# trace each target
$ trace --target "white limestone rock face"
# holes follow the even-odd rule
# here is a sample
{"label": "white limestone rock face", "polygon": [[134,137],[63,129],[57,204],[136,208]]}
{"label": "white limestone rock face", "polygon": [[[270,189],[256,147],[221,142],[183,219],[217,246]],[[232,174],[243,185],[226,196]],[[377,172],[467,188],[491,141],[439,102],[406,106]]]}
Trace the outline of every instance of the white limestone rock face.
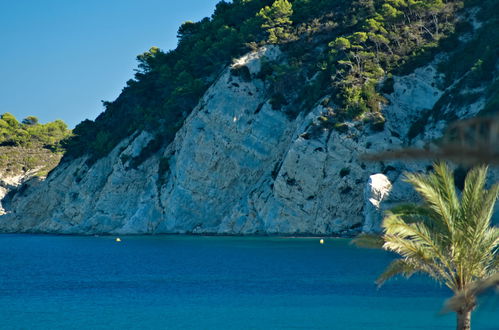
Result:
{"label": "white limestone rock face", "polygon": [[428,65],[417,69],[412,73],[406,76],[399,77],[397,76],[393,77],[394,81],[394,92],[386,96],[389,101],[389,105],[384,109],[384,113],[387,119],[387,128],[391,131],[402,137],[407,137],[412,124],[422,116],[426,110],[431,110],[443,93],[437,86],[442,76],[437,72],[436,65],[440,59],[438,58]]}
{"label": "white limestone rock face", "polygon": [[[149,172],[148,165],[153,167],[154,156],[136,170],[126,170],[119,155],[128,155],[136,150],[141,150],[151,138],[147,133],[143,133],[136,137],[125,140],[107,157],[101,159],[90,167],[86,166],[86,159],[82,158],[71,162],[62,164],[44,181],[28,181],[22,194],[16,194],[9,204],[13,206],[9,213],[0,218],[1,225],[4,231],[33,232],[74,233],[82,234],[119,232],[124,223],[128,223],[140,210],[141,201],[147,196],[148,200],[157,190],[151,189],[151,185],[155,185],[156,179],[153,173]],[[148,207],[148,213],[147,222],[128,231],[128,233],[150,232],[147,228],[154,219],[155,206],[152,202]]]}
{"label": "white limestone rock face", "polygon": [[[402,171],[424,171],[429,163],[369,162],[362,160],[362,154],[402,147],[408,140],[407,133],[424,109],[430,108],[442,93],[435,87],[438,76],[431,65],[405,77],[395,78],[395,92],[389,96],[391,103],[384,111],[387,121],[384,131],[373,131],[366,122],[348,122],[341,132],[324,126],[320,119],[329,110],[319,105],[303,111],[304,115],[291,119],[280,111],[273,110],[268,101],[268,92],[264,81],[235,76],[228,67],[209,89],[187,119],[173,141],[134,167],[131,160],[141,158],[141,152],[154,137],[148,132],[137,133],[121,142],[109,155],[89,166],[85,157],[60,164],[45,181],[29,181],[19,193],[5,203],[6,214],[0,217],[0,232],[38,232],[87,234],[106,233],[126,234],[157,233],[321,235],[354,235],[363,229],[374,230],[379,224],[380,212],[399,202],[414,199],[412,189],[402,181]],[[234,67],[246,66],[253,77],[260,71],[261,57],[278,60],[281,54],[277,47],[268,47],[243,57],[235,62]],[[170,166],[166,174],[160,165],[166,162]],[[370,179],[371,187],[368,194],[365,188]]]}
{"label": "white limestone rock face", "polygon": [[1,200],[7,195],[8,191],[5,187],[0,186],[0,216],[5,214],[5,211],[2,206]]}
{"label": "white limestone rock face", "polygon": [[[207,93],[199,106],[186,122],[171,147],[170,167],[171,171],[162,202],[165,209],[165,221],[158,227],[158,232],[193,232],[197,233],[218,232],[225,228],[226,233],[233,233],[227,222],[220,226],[230,211],[241,212],[242,202],[258,185],[262,178],[270,176],[274,163],[279,160],[289,142],[292,126],[284,114],[273,110],[266,101],[264,83],[258,80],[247,82],[233,76],[227,71]],[[248,65],[251,73],[258,73],[252,70],[256,65]],[[253,227],[244,231],[254,231],[258,229]]]}
{"label": "white limestone rock face", "polygon": [[2,205],[2,200],[8,195],[10,191],[17,189],[19,187],[25,182],[33,178],[43,167],[36,167],[30,170],[22,171],[18,173],[13,174],[6,171],[0,171],[0,216],[6,214],[6,212]]}

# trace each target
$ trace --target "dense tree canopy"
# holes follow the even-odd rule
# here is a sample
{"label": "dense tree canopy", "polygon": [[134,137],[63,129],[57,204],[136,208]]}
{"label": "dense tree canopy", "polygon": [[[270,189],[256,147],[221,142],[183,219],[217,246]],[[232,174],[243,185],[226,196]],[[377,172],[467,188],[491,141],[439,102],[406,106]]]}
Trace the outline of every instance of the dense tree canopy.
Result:
{"label": "dense tree canopy", "polygon": [[[138,68],[134,78],[128,81],[120,96],[114,102],[104,102],[105,110],[95,121],[84,121],[76,127],[74,136],[64,142],[68,158],[89,154],[91,162],[105,155],[125,137],[143,129],[154,132],[164,144],[168,143],[209,86],[232,59],[254,48],[268,43],[279,44],[288,57],[287,61],[279,63],[267,63],[259,78],[264,79],[268,87],[270,100],[274,109],[280,109],[292,117],[309,108],[316,102],[329,96],[323,104],[332,109],[327,122],[334,127],[349,119],[373,119],[378,128],[384,122],[380,111],[386,101],[381,93],[390,91],[390,74],[405,73],[429,62],[437,52],[444,50],[453,51],[459,44],[457,36],[470,28],[459,22],[457,13],[465,7],[479,5],[482,9],[478,16],[487,20],[492,26],[480,29],[474,34],[474,42],[480,46],[490,45],[486,52],[470,52],[466,61],[459,57],[449,59],[458,70],[458,74],[476,82],[494,79],[490,69],[497,59],[497,33],[492,32],[497,26],[497,1],[491,0],[283,0],[235,0],[218,2],[213,15],[198,22],[185,22],[178,30],[179,43],[176,49],[166,52],[154,47],[138,56]],[[496,88],[488,92],[489,108],[499,101]],[[452,93],[447,97],[459,102],[463,99]],[[467,75],[470,70],[476,73]]]}

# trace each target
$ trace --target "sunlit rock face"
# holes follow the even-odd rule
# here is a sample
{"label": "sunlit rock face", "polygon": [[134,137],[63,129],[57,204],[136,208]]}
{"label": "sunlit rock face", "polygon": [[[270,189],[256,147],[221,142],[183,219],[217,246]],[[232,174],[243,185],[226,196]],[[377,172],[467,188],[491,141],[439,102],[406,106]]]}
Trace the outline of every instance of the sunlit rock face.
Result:
{"label": "sunlit rock face", "polygon": [[[3,187],[0,187],[0,201],[6,196],[8,192],[7,188]],[[3,208],[1,202],[0,203],[0,216],[5,214],[5,210]]]}
{"label": "sunlit rock face", "polygon": [[10,191],[15,190],[27,181],[34,178],[41,167],[37,167],[30,170],[22,170],[14,172],[2,171],[4,170],[0,169],[0,216],[6,214],[6,212],[2,205],[2,201],[8,195]]}
{"label": "sunlit rock face", "polygon": [[[392,205],[415,198],[411,187],[403,181],[403,171],[428,171],[429,162],[369,162],[362,159],[362,155],[401,147],[411,142],[408,133],[411,127],[443,94],[437,87],[438,76],[433,63],[407,76],[395,77],[394,92],[386,97],[390,102],[383,111],[387,121],[384,128],[375,130],[365,122],[350,122],[340,131],[321,126],[320,118],[329,110],[319,105],[302,111],[298,117],[291,119],[280,111],[272,109],[264,81],[256,78],[263,57],[279,61],[282,55],[277,47],[268,47],[236,60],[235,67],[247,67],[252,79],[236,76],[229,66],[209,89],[178,132],[174,141],[146,159],[138,167],[131,166],[130,160],[138,157],[153,137],[149,132],[138,132],[120,143],[112,152],[89,167],[85,158],[63,163],[44,181],[30,181],[16,194],[4,203],[7,213],[0,217],[0,230],[4,232],[36,232],[86,234],[109,233],[130,234],[153,233],[331,235],[350,236],[362,231],[378,231],[382,212]],[[422,127],[415,140],[420,145],[441,133],[441,128]]]}
{"label": "sunlit rock face", "polygon": [[388,197],[392,188],[392,184],[386,175],[382,174],[375,174],[370,176],[365,191],[365,195],[364,197],[366,202],[364,208],[365,219],[363,227],[363,231],[367,233],[377,233],[381,232],[381,220],[383,215],[381,209],[382,202]]}

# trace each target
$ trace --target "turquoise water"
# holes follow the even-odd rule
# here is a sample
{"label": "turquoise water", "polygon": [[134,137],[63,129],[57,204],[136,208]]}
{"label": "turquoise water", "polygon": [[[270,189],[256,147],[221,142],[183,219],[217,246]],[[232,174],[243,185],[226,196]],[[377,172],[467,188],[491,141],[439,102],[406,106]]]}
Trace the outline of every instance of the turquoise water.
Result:
{"label": "turquoise water", "polygon": [[[438,312],[444,299],[450,294],[446,289],[424,278],[394,280],[378,290],[372,282],[393,257],[382,251],[358,249],[349,245],[346,239],[327,239],[323,246],[315,239],[182,237],[178,236],[123,237],[121,243],[115,242],[113,237],[95,237],[0,235],[0,329],[118,329],[178,328],[203,329],[455,329],[453,315],[439,316]],[[474,329],[498,329],[499,314],[489,298],[473,316]]]}

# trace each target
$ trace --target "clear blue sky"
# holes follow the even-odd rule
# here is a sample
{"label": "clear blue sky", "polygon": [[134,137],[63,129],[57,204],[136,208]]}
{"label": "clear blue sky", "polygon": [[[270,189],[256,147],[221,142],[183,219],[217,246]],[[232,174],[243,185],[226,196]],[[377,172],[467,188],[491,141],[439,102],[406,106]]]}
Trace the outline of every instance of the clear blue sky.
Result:
{"label": "clear blue sky", "polygon": [[132,78],[136,64],[135,57],[153,46],[166,50],[175,48],[177,42],[176,33],[180,23],[189,20],[196,21],[211,15],[218,0],[18,0],[0,0],[0,113],[11,112],[20,120],[29,115],[37,116],[42,123],[62,118],[70,127],[87,118],[93,119],[103,110],[101,100],[112,101],[117,97],[128,79]]}

